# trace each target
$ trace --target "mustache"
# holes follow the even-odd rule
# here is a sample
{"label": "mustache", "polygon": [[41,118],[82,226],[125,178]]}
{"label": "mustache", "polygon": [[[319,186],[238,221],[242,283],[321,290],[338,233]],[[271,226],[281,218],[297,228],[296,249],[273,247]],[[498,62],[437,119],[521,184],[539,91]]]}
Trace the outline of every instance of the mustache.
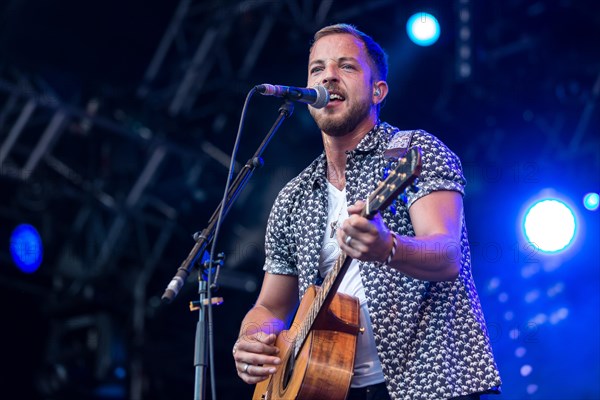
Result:
{"label": "mustache", "polygon": [[321,85],[324,86],[328,91],[329,92],[334,92],[344,97],[346,97],[346,94],[342,91],[337,83],[328,83]]}

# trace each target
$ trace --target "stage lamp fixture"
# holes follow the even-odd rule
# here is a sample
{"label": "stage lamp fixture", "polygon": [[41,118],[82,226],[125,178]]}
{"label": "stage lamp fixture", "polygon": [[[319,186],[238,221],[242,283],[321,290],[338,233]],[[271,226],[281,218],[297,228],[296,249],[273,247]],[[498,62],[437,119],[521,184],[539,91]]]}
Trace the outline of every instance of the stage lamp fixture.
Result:
{"label": "stage lamp fixture", "polygon": [[416,44],[420,46],[429,46],[435,43],[440,38],[440,26],[437,19],[431,14],[424,12],[420,12],[411,16],[408,21],[406,27],[409,38]]}
{"label": "stage lamp fixture", "polygon": [[573,210],[561,200],[548,198],[540,200],[534,203],[525,213],[523,224],[524,234],[528,241],[534,245],[543,253],[552,254],[566,250],[573,241],[575,237],[576,229],[576,220]]}
{"label": "stage lamp fixture", "polygon": [[20,270],[26,273],[32,273],[36,271],[41,264],[43,256],[43,247],[41,238],[37,230],[32,225],[26,224],[21,224],[16,227],[12,233],[10,241],[10,251],[13,261]]}

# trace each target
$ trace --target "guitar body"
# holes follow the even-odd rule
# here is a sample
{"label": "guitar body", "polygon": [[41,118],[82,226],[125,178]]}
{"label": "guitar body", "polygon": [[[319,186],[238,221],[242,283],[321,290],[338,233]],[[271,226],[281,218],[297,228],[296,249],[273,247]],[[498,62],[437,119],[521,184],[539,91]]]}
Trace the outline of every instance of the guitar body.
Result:
{"label": "guitar body", "polygon": [[279,333],[276,344],[280,351],[281,364],[277,368],[277,372],[268,379],[256,385],[253,400],[294,400],[310,400],[314,399],[345,400],[353,374],[356,343],[359,330],[359,303],[357,298],[344,294],[336,293],[331,302],[329,308],[319,315],[296,357],[294,357],[294,346],[297,329],[305,318],[320,288],[311,285],[304,295],[290,329]]}

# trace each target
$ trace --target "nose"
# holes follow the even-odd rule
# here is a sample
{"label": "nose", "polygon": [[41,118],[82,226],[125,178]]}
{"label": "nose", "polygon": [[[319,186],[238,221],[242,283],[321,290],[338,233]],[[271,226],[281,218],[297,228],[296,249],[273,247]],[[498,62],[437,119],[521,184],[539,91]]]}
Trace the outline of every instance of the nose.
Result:
{"label": "nose", "polygon": [[334,65],[330,64],[326,66],[322,79],[322,83],[324,84],[332,82],[338,82],[339,78],[337,67]]}

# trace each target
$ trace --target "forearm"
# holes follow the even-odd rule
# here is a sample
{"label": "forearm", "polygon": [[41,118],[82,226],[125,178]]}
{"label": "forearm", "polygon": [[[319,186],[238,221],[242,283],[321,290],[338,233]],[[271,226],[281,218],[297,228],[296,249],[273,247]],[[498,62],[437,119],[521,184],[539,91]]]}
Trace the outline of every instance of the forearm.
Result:
{"label": "forearm", "polygon": [[242,322],[240,330],[239,337],[251,335],[257,332],[263,332],[267,334],[273,333],[278,334],[281,330],[285,329],[285,321],[276,316],[265,307],[257,304],[248,312]]}
{"label": "forearm", "polygon": [[461,255],[461,248],[460,243],[454,238],[449,235],[439,234],[435,234],[427,236],[413,237],[403,236],[396,234],[397,245],[395,253],[391,261],[388,266],[416,279],[432,281],[442,281],[455,279],[458,275],[460,269]]}

